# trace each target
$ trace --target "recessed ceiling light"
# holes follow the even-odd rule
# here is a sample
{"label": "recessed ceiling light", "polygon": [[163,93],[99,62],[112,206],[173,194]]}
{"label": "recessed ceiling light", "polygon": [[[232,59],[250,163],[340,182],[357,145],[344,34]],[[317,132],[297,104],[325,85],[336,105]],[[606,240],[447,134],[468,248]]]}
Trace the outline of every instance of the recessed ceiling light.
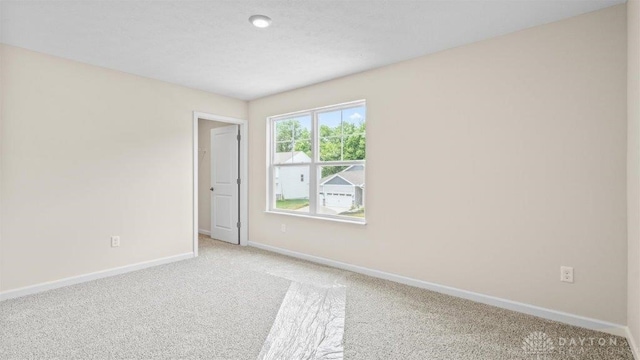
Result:
{"label": "recessed ceiling light", "polygon": [[249,18],[249,21],[256,27],[261,28],[265,28],[269,26],[271,24],[272,20],[268,16],[262,15],[254,15]]}

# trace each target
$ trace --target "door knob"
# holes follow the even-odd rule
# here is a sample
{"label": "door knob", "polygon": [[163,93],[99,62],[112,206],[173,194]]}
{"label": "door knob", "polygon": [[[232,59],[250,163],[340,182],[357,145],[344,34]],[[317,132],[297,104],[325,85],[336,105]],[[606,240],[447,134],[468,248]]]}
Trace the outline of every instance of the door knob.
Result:
{"label": "door knob", "polygon": [[211,186],[210,191],[214,191],[214,188],[212,187]]}

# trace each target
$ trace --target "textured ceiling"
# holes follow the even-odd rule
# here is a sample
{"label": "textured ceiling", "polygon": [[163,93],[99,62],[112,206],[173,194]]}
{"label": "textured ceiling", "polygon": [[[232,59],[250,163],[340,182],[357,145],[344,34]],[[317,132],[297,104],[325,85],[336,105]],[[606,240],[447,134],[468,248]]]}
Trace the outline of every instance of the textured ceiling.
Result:
{"label": "textured ceiling", "polygon": [[[498,0],[448,0],[292,1],[5,1],[0,1],[0,39],[4,43],[62,57],[242,99],[252,99],[358,72],[588,12],[624,2],[624,0]],[[266,29],[253,28],[247,18],[254,14],[266,14],[274,20],[272,26]]]}

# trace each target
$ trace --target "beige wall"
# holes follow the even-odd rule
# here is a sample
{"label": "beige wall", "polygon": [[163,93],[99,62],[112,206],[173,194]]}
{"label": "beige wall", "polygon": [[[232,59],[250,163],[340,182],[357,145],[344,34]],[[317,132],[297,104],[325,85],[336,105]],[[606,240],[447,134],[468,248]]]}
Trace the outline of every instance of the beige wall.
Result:
{"label": "beige wall", "polygon": [[[626,5],[620,6],[255,101],[250,103],[250,240],[473,291],[622,324],[628,323],[637,340],[640,332],[638,263],[640,259],[638,205],[638,130],[638,2],[629,2],[629,74],[626,70]],[[196,110],[246,119],[246,102],[6,46],[0,48],[1,157],[0,189],[2,226],[0,230],[0,291],[183,253],[191,252],[191,111]],[[265,214],[265,120],[266,116],[364,98],[368,100],[367,226],[362,226]],[[576,284],[564,284],[558,281],[559,265],[575,266]],[[627,115],[625,95],[629,78],[629,163],[625,162]],[[123,247],[110,249],[109,236],[121,235]],[[627,199],[629,204],[629,266],[627,270]],[[411,186],[396,187],[400,176]],[[281,223],[287,223],[287,233],[280,233]],[[628,180],[629,198],[624,190]]]}
{"label": "beige wall", "polygon": [[[626,14],[624,4],[612,8],[347,77],[250,102],[250,241],[257,242],[463,289],[617,323],[626,324],[626,70]],[[265,213],[265,120],[267,116],[359,99],[367,99],[367,226],[363,226]],[[575,267],[575,284],[559,282],[560,265]],[[279,231],[282,223],[287,223],[287,233]]]}
{"label": "beige wall", "polygon": [[[3,55],[4,53],[0,43],[0,292],[2,288],[2,280],[4,276],[2,268],[2,255],[1,255],[4,251],[3,247],[2,232],[3,234],[2,225],[2,207],[3,209],[2,200],[2,184],[3,180],[2,171],[2,148],[4,128],[3,124],[4,110],[3,102],[4,96],[4,89],[3,85],[4,77],[2,70],[4,66]],[[0,16],[2,15],[1,6],[0,7]]]}
{"label": "beige wall", "polygon": [[628,50],[628,79],[627,97],[628,115],[628,149],[627,156],[628,176],[627,180],[628,218],[628,317],[627,323],[637,346],[640,345],[640,80],[640,2],[636,0],[629,0],[627,4]]}
{"label": "beige wall", "polygon": [[198,124],[199,161],[198,170],[198,218],[199,216],[198,228],[201,230],[211,231],[211,208],[210,185],[211,170],[210,155],[211,151],[210,142],[210,133],[211,129],[231,125],[231,124],[207,120],[199,119]]}
{"label": "beige wall", "polygon": [[[2,95],[3,111],[1,155],[2,167],[1,191],[2,201],[1,287],[3,291],[63,278],[184,253],[192,252],[192,110],[246,119],[246,102],[28,51],[10,46],[2,46]],[[121,235],[121,248],[110,248],[110,235]]]}

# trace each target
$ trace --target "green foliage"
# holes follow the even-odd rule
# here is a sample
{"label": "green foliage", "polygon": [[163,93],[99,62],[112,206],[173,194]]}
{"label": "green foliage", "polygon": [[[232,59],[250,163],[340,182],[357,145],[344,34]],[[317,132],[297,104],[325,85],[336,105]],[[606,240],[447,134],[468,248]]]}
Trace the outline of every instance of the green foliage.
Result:
{"label": "green foliage", "polygon": [[365,217],[365,209],[363,206],[362,208],[354,209],[340,213],[339,214],[339,215],[356,217],[363,218]]}
{"label": "green foliage", "polygon": [[[333,128],[326,125],[321,125],[319,129],[320,137],[320,161],[327,161],[356,160],[362,160],[366,159],[366,145],[365,136],[366,126],[364,120],[357,124],[343,122],[342,126],[338,126]],[[322,176],[323,178],[341,171],[345,169],[345,167],[340,166],[322,167]]]}
{"label": "green foliage", "polygon": [[[349,122],[344,122],[340,125],[333,127],[326,125],[319,126],[320,152],[320,161],[364,160],[366,157],[366,143],[365,139],[366,125],[364,121],[359,121],[357,124]],[[300,151],[305,152],[308,156],[312,157],[310,133],[308,129],[302,126],[300,120],[296,119],[280,121],[276,122],[276,152],[281,152]],[[329,166],[322,168],[322,178],[331,175],[346,169],[342,166]]]}
{"label": "green foliage", "polygon": [[344,170],[348,167],[346,166],[326,166],[322,167],[322,172],[321,177],[324,178],[331,175],[335,174]]}
{"label": "green foliage", "polygon": [[276,122],[276,152],[282,152],[301,151],[305,153],[309,156],[311,156],[311,143],[309,130],[301,125],[300,121],[296,119],[280,121]]}
{"label": "green foliage", "polygon": [[284,200],[277,200],[276,203],[276,208],[278,209],[297,210],[304,207],[309,206],[309,200],[307,199],[290,199],[286,200],[282,199]]}

